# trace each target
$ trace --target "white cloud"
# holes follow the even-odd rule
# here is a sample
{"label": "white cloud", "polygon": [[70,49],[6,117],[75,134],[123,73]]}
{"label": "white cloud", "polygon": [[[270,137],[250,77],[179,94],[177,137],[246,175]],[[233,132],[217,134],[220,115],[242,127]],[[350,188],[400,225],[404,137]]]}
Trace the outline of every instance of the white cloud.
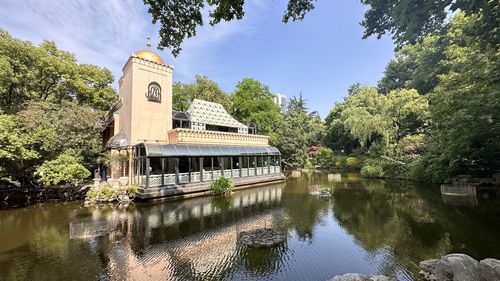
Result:
{"label": "white cloud", "polygon": [[212,52],[221,44],[238,36],[250,36],[255,30],[254,26],[258,20],[258,11],[267,7],[262,0],[247,1],[245,8],[245,17],[241,21],[222,22],[214,26],[208,24],[209,20],[208,16],[209,8],[206,8],[203,12],[204,26],[197,28],[197,35],[184,41],[182,45],[182,50],[178,57],[171,59],[175,65],[176,74],[180,76],[181,80],[192,79],[197,74],[203,74],[203,69],[221,67],[221,62],[215,60]]}
{"label": "white cloud", "polygon": [[28,1],[13,1],[5,3],[0,11],[0,25],[16,37],[29,40],[37,44],[44,40],[55,41],[60,48],[74,53],[80,62],[91,63],[111,69],[118,79],[123,62],[141,39],[145,42],[147,22],[141,13],[144,9],[139,1],[129,0],[83,1],[46,0],[42,1],[30,0]]}
{"label": "white cloud", "polygon": [[[6,29],[14,36],[22,39],[29,40],[37,44],[44,40],[55,41],[58,47],[75,54],[80,62],[95,64],[112,70],[117,81],[121,73],[121,68],[132,51],[144,48],[145,38],[150,34],[153,38],[153,44],[158,42],[158,27],[152,25],[151,18],[142,2],[135,0],[108,0],[102,1],[74,0],[70,1],[60,0],[27,0],[2,3],[0,11],[0,27]],[[244,20],[235,22],[224,22],[213,27],[208,24],[208,19],[204,20],[206,24],[197,31],[197,36],[186,40],[183,45],[183,51],[176,59],[166,50],[160,53],[164,58],[166,62],[175,64],[175,73],[185,80],[192,77],[214,62],[210,55],[218,45],[235,36],[250,35],[253,31],[252,26],[257,17],[257,11],[266,7],[261,0],[253,0],[246,4],[246,15]],[[209,13],[205,10],[205,17]]]}

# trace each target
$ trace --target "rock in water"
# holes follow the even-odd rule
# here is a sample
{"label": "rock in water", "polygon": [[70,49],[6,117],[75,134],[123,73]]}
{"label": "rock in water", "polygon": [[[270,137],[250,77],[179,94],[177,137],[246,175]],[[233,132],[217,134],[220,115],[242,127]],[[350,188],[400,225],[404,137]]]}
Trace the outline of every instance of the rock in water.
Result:
{"label": "rock in water", "polygon": [[281,244],[286,240],[286,236],[284,234],[272,229],[266,228],[261,229],[257,229],[248,231],[244,231],[238,234],[237,241],[242,244],[247,246],[256,247],[272,247]]}
{"label": "rock in water", "polygon": [[489,258],[487,259],[481,260],[479,263],[479,267],[480,281],[496,281],[500,280],[500,260]]}
{"label": "rock in water", "polygon": [[421,270],[419,273],[423,278],[424,280],[433,281],[437,280],[435,273],[436,271],[436,266],[439,260],[437,259],[431,259],[427,260],[421,261],[419,265]]}
{"label": "rock in water", "polygon": [[330,281],[395,281],[395,279],[382,275],[363,275],[356,273],[347,273],[349,274],[340,275],[336,276],[329,280]]}
{"label": "rock in water", "polygon": [[462,281],[466,280],[471,281],[479,281],[479,263],[471,257],[467,255],[463,254],[452,254],[445,256],[437,262],[436,267],[436,276],[437,280],[442,281]]}

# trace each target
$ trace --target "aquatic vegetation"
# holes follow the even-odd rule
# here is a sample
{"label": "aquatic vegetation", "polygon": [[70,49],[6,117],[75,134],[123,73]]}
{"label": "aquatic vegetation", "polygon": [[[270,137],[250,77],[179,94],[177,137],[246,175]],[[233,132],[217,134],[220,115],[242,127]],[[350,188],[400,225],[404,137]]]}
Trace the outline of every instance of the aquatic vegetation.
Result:
{"label": "aquatic vegetation", "polygon": [[101,185],[93,187],[89,189],[86,195],[85,204],[90,204],[102,202],[111,202],[115,201],[122,202],[128,202],[133,201],[138,191],[138,187],[133,185],[121,186],[117,187],[113,187],[107,183],[102,183]]}
{"label": "aquatic vegetation", "polygon": [[221,177],[211,183],[211,191],[216,194],[226,195],[227,194],[231,193],[234,186],[235,185],[233,180],[223,177]]}

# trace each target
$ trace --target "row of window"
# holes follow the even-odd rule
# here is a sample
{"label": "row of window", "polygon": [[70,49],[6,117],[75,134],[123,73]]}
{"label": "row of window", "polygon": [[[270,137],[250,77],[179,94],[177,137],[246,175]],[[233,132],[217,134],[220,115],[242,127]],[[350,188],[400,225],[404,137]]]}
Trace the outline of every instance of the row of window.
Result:
{"label": "row of window", "polygon": [[[138,158],[134,159],[134,184],[142,186],[161,186],[173,184],[179,184],[212,180],[222,176],[229,178],[243,177],[267,174],[280,173],[280,156],[247,156],[239,157],[235,157],[194,157]],[[146,176],[149,171],[149,184],[146,183]],[[149,167],[147,166],[149,160]]]}

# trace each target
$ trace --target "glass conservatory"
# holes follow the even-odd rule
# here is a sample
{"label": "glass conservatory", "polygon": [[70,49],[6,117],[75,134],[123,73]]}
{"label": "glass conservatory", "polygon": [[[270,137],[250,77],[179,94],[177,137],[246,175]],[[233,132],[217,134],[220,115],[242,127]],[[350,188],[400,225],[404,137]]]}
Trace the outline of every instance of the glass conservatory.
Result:
{"label": "glass conservatory", "polygon": [[227,178],[239,178],[263,176],[281,173],[281,155],[278,149],[273,147],[230,146],[214,145],[155,144],[154,144],[141,143],[134,146],[133,150],[132,177],[132,183],[145,188],[154,187],[166,187],[170,186],[211,181],[223,176]]}

